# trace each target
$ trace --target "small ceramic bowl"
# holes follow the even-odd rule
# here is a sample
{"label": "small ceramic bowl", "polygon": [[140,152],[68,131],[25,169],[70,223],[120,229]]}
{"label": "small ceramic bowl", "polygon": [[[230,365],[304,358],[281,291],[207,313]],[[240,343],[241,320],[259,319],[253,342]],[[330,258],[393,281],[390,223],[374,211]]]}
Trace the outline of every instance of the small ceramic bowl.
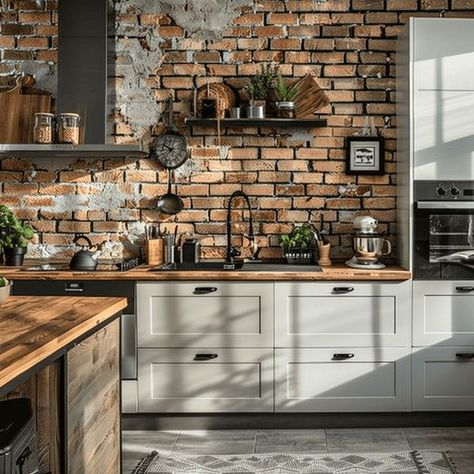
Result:
{"label": "small ceramic bowl", "polygon": [[0,287],[0,305],[4,303],[10,295],[11,288],[11,284],[9,282],[6,286],[2,287]]}

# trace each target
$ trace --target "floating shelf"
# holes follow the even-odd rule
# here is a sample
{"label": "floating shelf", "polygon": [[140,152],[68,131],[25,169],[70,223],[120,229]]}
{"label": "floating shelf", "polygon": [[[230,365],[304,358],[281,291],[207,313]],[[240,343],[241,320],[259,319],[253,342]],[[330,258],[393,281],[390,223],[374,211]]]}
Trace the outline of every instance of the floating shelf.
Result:
{"label": "floating shelf", "polygon": [[[269,118],[258,119],[250,118],[241,118],[237,119],[231,118],[225,118],[220,120],[221,127],[262,127],[301,128],[310,128],[323,127],[327,126],[327,120],[319,118],[301,119]],[[199,118],[186,118],[185,123],[190,126],[196,126],[214,128],[217,126],[217,119]]]}
{"label": "floating shelf", "polygon": [[142,151],[139,145],[118,145],[83,144],[79,145],[57,144],[31,144],[21,143],[19,144],[0,144],[0,156],[4,155],[23,157],[96,157],[118,158],[129,157],[143,157],[147,154]]}

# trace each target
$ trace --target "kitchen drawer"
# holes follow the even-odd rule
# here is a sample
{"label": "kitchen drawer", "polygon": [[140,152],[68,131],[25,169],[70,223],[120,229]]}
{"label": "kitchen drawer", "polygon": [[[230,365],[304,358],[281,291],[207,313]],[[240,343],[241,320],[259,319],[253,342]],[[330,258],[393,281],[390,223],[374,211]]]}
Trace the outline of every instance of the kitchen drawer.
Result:
{"label": "kitchen drawer", "polygon": [[[269,349],[223,349],[206,348],[202,349],[138,349],[139,372],[138,374],[139,412],[163,412],[180,413],[203,412],[273,412],[273,351]],[[200,357],[205,360],[196,360]]]}
{"label": "kitchen drawer", "polygon": [[445,347],[423,348],[414,349],[412,356],[412,403],[414,411],[474,411],[474,346],[468,347]]}
{"label": "kitchen drawer", "polygon": [[410,346],[410,282],[390,283],[355,282],[307,283],[275,283],[275,321],[276,347],[308,347],[367,346]]}
{"label": "kitchen drawer", "polygon": [[417,347],[435,344],[451,346],[474,345],[474,281],[414,281],[413,286],[413,345]]}
{"label": "kitchen drawer", "polygon": [[[376,348],[364,349],[351,347],[351,348],[317,349],[275,349],[275,408],[277,412],[366,412],[389,411],[410,411],[410,348],[394,348],[388,349]],[[344,359],[343,355],[353,355],[353,357]],[[341,354],[341,360],[337,360],[336,354]]]}
{"label": "kitchen drawer", "polygon": [[138,340],[138,347],[273,347],[273,283],[207,282],[177,282],[155,283],[137,283]]}

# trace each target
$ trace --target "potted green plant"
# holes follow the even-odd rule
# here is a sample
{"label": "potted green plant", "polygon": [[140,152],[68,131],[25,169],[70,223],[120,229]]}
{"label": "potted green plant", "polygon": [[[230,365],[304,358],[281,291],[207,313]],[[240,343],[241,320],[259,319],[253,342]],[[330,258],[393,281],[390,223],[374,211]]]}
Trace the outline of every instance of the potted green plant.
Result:
{"label": "potted green plant", "polygon": [[4,258],[4,263],[9,266],[21,266],[27,249],[27,241],[32,239],[34,236],[34,231],[30,226],[21,222],[8,207],[0,204],[0,228],[2,231],[0,234],[0,246],[3,252]]}
{"label": "potted green plant", "polygon": [[280,244],[283,250],[283,253],[288,263],[299,264],[307,264],[313,262],[316,243],[315,233],[313,227],[309,224],[305,224],[293,228],[291,233],[280,236]]}
{"label": "potted green plant", "polygon": [[281,118],[295,118],[296,114],[295,108],[295,104],[294,100],[300,89],[299,81],[292,85],[288,85],[284,80],[280,73],[278,74],[275,81],[275,86],[274,90],[276,95],[278,99],[277,106],[277,116]]}
{"label": "potted green plant", "polygon": [[249,104],[247,112],[248,118],[265,118],[265,106],[268,95],[274,88],[279,65],[264,65],[259,73],[252,77],[245,89],[249,97]]}
{"label": "potted green plant", "polygon": [[0,305],[7,299],[10,294],[11,286],[10,282],[5,278],[4,277],[0,277]]}

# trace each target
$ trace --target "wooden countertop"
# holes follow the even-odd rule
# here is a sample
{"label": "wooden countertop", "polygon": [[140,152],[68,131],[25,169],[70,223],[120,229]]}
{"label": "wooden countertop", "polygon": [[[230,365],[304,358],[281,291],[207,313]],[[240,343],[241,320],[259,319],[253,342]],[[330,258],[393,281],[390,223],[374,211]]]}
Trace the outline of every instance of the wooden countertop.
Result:
{"label": "wooden countertop", "polygon": [[0,307],[0,388],[20,377],[28,371],[63,349],[109,319],[127,306],[127,299],[118,297],[37,297],[22,296],[9,298]]}
{"label": "wooden countertop", "polygon": [[233,270],[227,271],[166,271],[150,272],[151,266],[142,265],[126,272],[99,271],[95,272],[67,271],[25,271],[20,268],[6,267],[0,267],[0,275],[12,280],[116,280],[157,281],[227,280],[250,281],[297,281],[340,280],[393,281],[408,280],[412,277],[410,272],[399,266],[389,266],[384,269],[376,270],[352,269],[343,264],[336,264],[330,267],[326,267],[320,272],[312,272],[304,271],[300,272],[266,271],[237,271]]}

